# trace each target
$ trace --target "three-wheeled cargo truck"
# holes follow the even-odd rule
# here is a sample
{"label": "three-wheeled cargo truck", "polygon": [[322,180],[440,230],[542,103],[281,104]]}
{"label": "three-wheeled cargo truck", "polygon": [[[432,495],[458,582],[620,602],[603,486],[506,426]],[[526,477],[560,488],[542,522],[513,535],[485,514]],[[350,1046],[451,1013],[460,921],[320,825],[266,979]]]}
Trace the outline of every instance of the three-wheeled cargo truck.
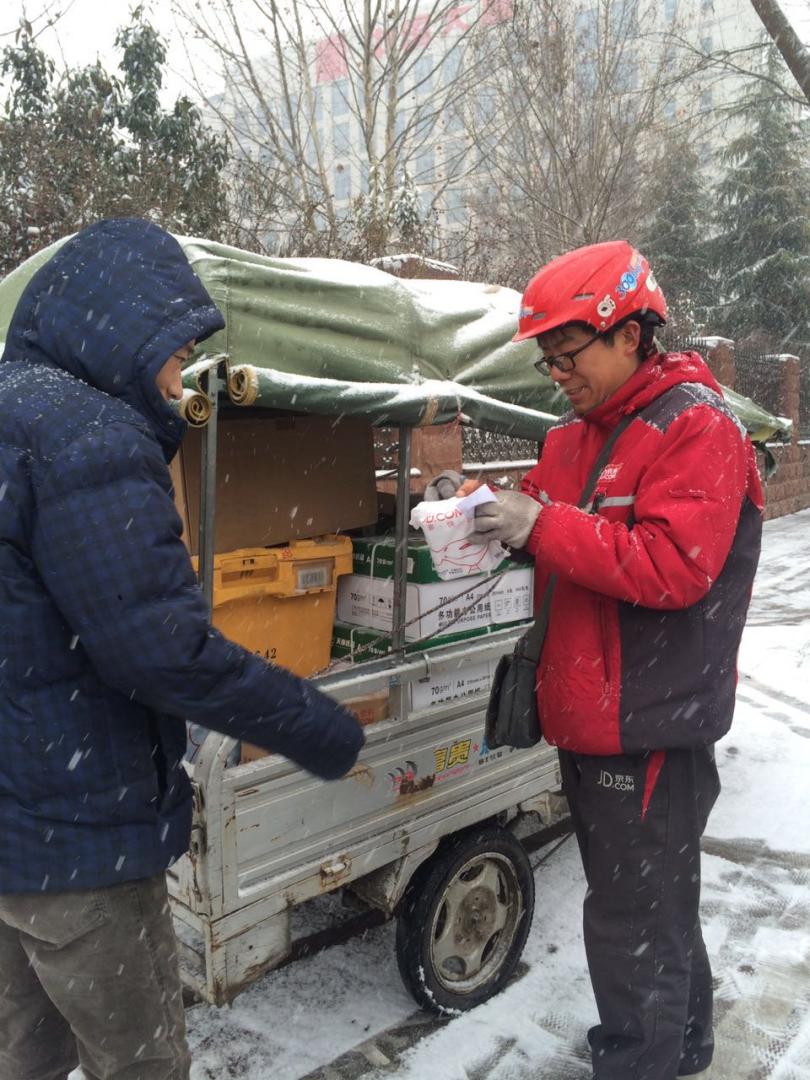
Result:
{"label": "three-wheeled cargo truck", "polygon": [[[540,441],[555,415],[530,406],[530,351],[510,344],[519,298],[512,290],[451,281],[405,282],[368,267],[315,260],[264,260],[199,242],[186,242],[186,252],[226,317],[227,331],[185,375],[188,398],[201,393],[202,446],[182,468],[188,506],[197,501],[187,519],[202,584],[217,621],[224,600],[222,547],[239,512],[232,486],[239,470],[229,438],[241,415],[270,429],[281,414],[327,417],[334,428],[312,482],[335,463],[352,471],[350,425],[358,421],[395,429],[398,453],[393,537],[388,541],[389,573],[374,598],[388,610],[388,628],[313,678],[320,689],[344,703],[385,701],[384,716],[365,726],[367,741],[357,766],[339,782],[323,783],[276,755],[254,757],[217,732],[195,737],[191,774],[195,798],[191,852],[168,873],[185,983],[203,998],[219,1004],[291,955],[290,909],[325,892],[346,888],[367,905],[397,917],[397,954],[404,980],[420,1004],[443,1010],[467,1009],[500,989],[514,971],[530,926],[534,900],[532,868],[513,827],[528,815],[546,824],[559,814],[557,759],[546,745],[529,750],[489,749],[484,738],[484,713],[494,664],[515,642],[531,612],[531,571],[518,569],[525,606],[482,629],[463,637],[466,610],[502,610],[497,576],[455,579],[437,587],[442,620],[439,635],[411,641],[433,623],[412,616],[409,589],[412,432],[427,424],[461,422]],[[296,502],[295,520],[318,513],[302,495]],[[537,382],[535,405],[553,399],[551,384]],[[299,591],[335,589],[329,573]],[[287,553],[295,560],[301,545],[287,536]],[[278,662],[289,662],[290,628]],[[274,498],[261,484],[254,499]],[[269,573],[268,595],[276,588],[276,574]],[[217,523],[225,502],[229,524]]]}

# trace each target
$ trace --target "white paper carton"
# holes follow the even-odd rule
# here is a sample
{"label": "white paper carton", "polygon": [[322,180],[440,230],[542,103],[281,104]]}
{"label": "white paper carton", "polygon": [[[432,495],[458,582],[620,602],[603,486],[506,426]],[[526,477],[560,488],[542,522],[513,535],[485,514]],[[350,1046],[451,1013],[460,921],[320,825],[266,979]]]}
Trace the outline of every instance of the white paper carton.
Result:
{"label": "white paper carton", "polygon": [[[491,593],[492,579],[484,575],[476,575],[459,582],[407,583],[405,622],[410,623],[405,632],[405,640],[409,642],[437,633],[447,633],[513,622],[531,618],[533,568],[523,567],[507,571],[499,577]],[[390,632],[393,627],[393,581],[353,574],[341,577],[338,585],[337,621]]]}
{"label": "white paper carton", "polygon": [[475,664],[463,666],[457,673],[449,674],[435,675],[426,680],[412,683],[411,692],[411,703],[413,708],[418,710],[449,701],[464,698],[472,694],[489,692],[493,671],[493,665],[487,661]]}

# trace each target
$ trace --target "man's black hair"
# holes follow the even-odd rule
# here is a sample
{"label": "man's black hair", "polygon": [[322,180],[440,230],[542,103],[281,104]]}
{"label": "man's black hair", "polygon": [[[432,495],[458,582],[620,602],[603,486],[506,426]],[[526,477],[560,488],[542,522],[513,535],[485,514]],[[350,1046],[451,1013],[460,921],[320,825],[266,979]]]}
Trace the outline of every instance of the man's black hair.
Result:
{"label": "man's black hair", "polygon": [[638,350],[642,360],[647,359],[655,350],[654,338],[656,329],[665,324],[664,320],[655,312],[648,310],[644,310],[631,313],[626,316],[602,335],[609,344],[613,343],[615,333],[631,320],[638,323],[641,331]]}

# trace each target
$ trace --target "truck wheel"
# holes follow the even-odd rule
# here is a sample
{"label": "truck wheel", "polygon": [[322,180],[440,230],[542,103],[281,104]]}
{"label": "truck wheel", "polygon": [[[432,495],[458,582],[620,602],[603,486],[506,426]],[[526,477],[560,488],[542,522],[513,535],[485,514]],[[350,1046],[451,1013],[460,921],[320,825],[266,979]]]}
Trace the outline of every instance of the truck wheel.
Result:
{"label": "truck wheel", "polygon": [[534,881],[531,866],[523,846],[506,829],[491,827],[459,834],[420,868],[407,890],[398,915],[396,941],[397,957],[402,979],[421,1007],[444,1013],[454,1013],[474,1007],[502,989],[514,971],[529,933],[534,907]]}

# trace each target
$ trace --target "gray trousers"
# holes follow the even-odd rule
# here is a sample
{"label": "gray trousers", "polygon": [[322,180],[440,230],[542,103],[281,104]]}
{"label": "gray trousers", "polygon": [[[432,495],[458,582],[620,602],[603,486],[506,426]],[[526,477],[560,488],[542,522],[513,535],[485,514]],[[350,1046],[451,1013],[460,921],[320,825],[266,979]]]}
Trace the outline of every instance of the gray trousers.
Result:
{"label": "gray trousers", "polygon": [[80,1063],[88,1080],[188,1080],[190,1064],[175,941],[164,874],[155,877],[102,888],[74,892],[0,895],[0,1080],[63,1080]]}

